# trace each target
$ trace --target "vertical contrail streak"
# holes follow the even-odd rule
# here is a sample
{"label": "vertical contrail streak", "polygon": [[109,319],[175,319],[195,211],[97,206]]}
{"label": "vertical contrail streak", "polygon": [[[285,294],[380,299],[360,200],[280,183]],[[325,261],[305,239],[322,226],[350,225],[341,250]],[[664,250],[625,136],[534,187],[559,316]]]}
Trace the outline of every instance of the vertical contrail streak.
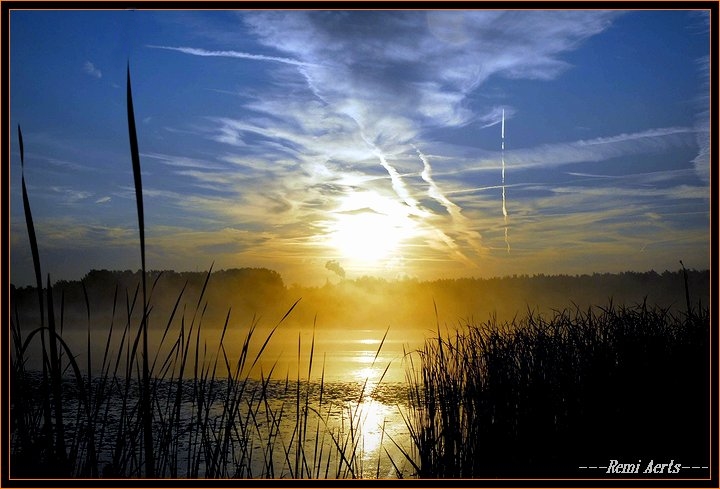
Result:
{"label": "vertical contrail streak", "polygon": [[505,162],[504,158],[505,142],[505,119],[504,108],[502,112],[501,133],[501,151],[502,173],[502,210],[504,218],[504,222],[505,226],[504,231],[505,241],[508,254],[510,251],[510,246],[508,238],[508,232],[507,219],[508,215],[506,207],[505,180]]}

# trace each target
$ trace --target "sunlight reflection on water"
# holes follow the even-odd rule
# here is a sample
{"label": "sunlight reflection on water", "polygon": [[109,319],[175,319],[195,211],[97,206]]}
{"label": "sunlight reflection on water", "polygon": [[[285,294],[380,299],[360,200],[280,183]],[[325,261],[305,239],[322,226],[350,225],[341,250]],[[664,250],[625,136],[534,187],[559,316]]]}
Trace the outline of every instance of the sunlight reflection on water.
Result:
{"label": "sunlight reflection on water", "polygon": [[[238,430],[248,436],[247,443],[257,452],[240,477],[268,477],[267,466],[262,454],[268,450],[268,442],[272,440],[274,476],[282,478],[293,477],[292,456],[294,447],[300,443],[304,454],[313,462],[321,445],[320,464],[309,464],[309,470],[320,470],[312,477],[329,478],[348,478],[347,469],[338,469],[342,464],[336,448],[340,445],[345,457],[351,460],[355,477],[388,479],[397,477],[397,469],[406,477],[412,476],[412,469],[402,451],[411,452],[409,432],[401,413],[407,413],[407,392],[404,384],[373,384],[369,382],[332,382],[321,385],[317,383],[271,381],[265,387],[267,402],[250,401],[260,384],[250,380],[245,391],[248,398],[239,405]],[[179,414],[179,477],[187,477],[186,468],[194,457],[193,439],[196,404],[191,398],[193,380],[188,380]],[[83,424],[82,413],[77,414],[77,393],[73,387],[75,382],[69,379],[64,388],[65,418],[74,421],[65,426],[70,440],[75,434],[75,423]],[[106,440],[113,440],[122,414],[120,410],[122,393],[114,392],[107,398],[108,408],[104,429]],[[160,382],[155,384],[156,406],[164,405],[164,398],[174,399],[176,382]],[[220,396],[209,407],[209,419],[221,419],[227,414]],[[98,455],[101,468],[112,459],[112,446],[107,444],[98,444],[100,448]],[[137,403],[138,385],[134,384],[125,399],[131,407]],[[277,425],[269,424],[264,421],[274,418],[280,411],[283,422]],[[216,392],[225,392],[226,380],[216,380]],[[304,423],[309,429],[301,434],[296,430]],[[254,411],[254,422],[249,423],[248,409]],[[198,477],[204,477],[206,469],[201,465]],[[159,413],[153,417],[158,423],[158,415],[166,417],[171,413]],[[325,474],[326,460],[331,470]]]}
{"label": "sunlight reflection on water", "polygon": [[323,378],[329,381],[343,381],[347,380],[376,382],[381,379],[388,382],[405,382],[405,364],[403,360],[404,353],[418,347],[423,339],[416,339],[412,344],[407,342],[407,338],[391,330],[383,342],[383,332],[375,330],[331,330],[319,332],[314,338],[308,335],[300,337],[300,355],[298,359],[298,336],[290,334],[280,334],[273,338],[267,353],[262,360],[263,372],[268,372],[270,367],[274,364],[276,379],[287,375],[291,378],[297,378],[299,373],[301,378],[308,378],[311,350],[313,355],[311,377],[317,379]]}
{"label": "sunlight reflection on water", "polygon": [[[268,408],[284,414],[285,424],[280,428],[277,448],[296,444],[296,415],[311,412],[308,425],[312,427],[304,443],[312,447],[316,436],[326,446],[326,453],[335,445],[335,440],[351,438],[355,448],[350,450],[357,458],[357,476],[372,478],[393,478],[397,475],[393,463],[398,464],[405,477],[411,475],[411,468],[395,442],[410,451],[409,431],[401,414],[407,405],[403,352],[409,348],[402,337],[391,331],[383,342],[383,331],[369,330],[318,331],[313,339],[312,331],[285,331],[272,337],[265,350],[261,349],[264,338],[261,333],[251,344],[248,367],[260,351],[259,361],[249,377],[255,382],[273,369],[273,381],[267,385]],[[64,335],[75,351],[84,351],[83,346],[87,340],[85,333],[77,331],[66,331]],[[251,443],[261,454],[266,448],[268,433],[261,433],[264,425],[259,427]],[[283,450],[278,448],[276,464],[284,478],[293,472],[281,455]],[[213,338],[209,334],[207,357],[200,362],[210,366],[214,360]],[[238,352],[232,350],[243,343],[226,339],[227,353],[230,358],[237,358]],[[167,382],[160,382],[157,393],[161,400],[173,389]],[[120,414],[113,411],[118,405],[109,402],[109,419],[117,419]],[[221,416],[223,409],[222,404],[214,404],[210,415]],[[263,466],[250,467],[253,477],[263,476]],[[297,403],[299,391],[303,404],[308,391],[308,409]],[[190,416],[186,421],[189,430],[193,422]],[[190,413],[192,408],[189,402],[184,409]],[[332,471],[326,475],[331,478],[338,476]],[[255,414],[260,420],[263,407]],[[181,454],[181,459],[188,459],[192,455]],[[79,357],[80,366],[85,361]]]}

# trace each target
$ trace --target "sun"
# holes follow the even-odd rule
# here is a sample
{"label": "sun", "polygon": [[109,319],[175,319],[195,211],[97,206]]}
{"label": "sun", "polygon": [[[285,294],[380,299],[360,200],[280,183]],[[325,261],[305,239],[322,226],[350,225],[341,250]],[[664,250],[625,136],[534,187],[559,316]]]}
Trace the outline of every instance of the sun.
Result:
{"label": "sun", "polygon": [[418,232],[416,223],[411,217],[403,204],[373,192],[361,192],[346,197],[337,211],[333,213],[333,220],[329,225],[329,232],[327,236],[327,244],[335,250],[344,262],[354,266],[376,268],[382,267],[395,260],[403,257],[403,248]]}
{"label": "sun", "polygon": [[352,262],[367,264],[376,264],[391,257],[398,249],[404,235],[404,231],[396,225],[390,217],[372,212],[363,212],[358,214],[342,216],[336,223],[334,232],[330,234],[330,245],[336,249],[343,258]]}

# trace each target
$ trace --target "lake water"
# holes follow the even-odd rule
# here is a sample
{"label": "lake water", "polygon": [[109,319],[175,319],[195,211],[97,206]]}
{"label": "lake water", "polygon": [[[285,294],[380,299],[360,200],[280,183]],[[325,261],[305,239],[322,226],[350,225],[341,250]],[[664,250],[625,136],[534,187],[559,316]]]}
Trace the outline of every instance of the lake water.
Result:
{"label": "lake water", "polygon": [[[193,381],[185,381],[183,399],[176,420],[174,408],[177,383],[155,383],[154,420],[154,440],[159,476],[184,478],[209,476],[207,449],[223,448],[223,435],[228,434],[228,444],[218,477],[288,478],[392,478],[413,476],[412,466],[405,454],[412,453],[408,428],[403,417],[407,415],[407,393],[405,384],[370,385],[353,382],[329,382],[320,387],[319,383],[271,381],[266,384],[250,380],[244,383],[237,405],[226,405],[227,381],[214,382],[214,399],[204,399],[201,405],[193,395]],[[136,382],[123,394],[122,379],[108,394],[100,410],[95,427],[100,471],[111,466],[114,448],[123,442],[127,446],[137,443],[134,449],[123,449],[127,474],[139,469],[126,459],[142,456],[139,446],[141,432],[121,426],[121,418],[137,424],[136,414],[138,393]],[[78,412],[77,391],[69,380],[64,383],[66,441],[73,446],[76,432],[86,433],[86,418],[83,412]],[[224,430],[230,412],[236,416],[229,431]],[[82,451],[88,447],[82,440],[78,445]],[[207,429],[198,429],[201,423],[207,423]],[[38,384],[40,374],[33,375]],[[118,438],[120,429],[127,430]]]}
{"label": "lake water", "polygon": [[[187,367],[182,385],[182,402],[176,418],[174,409],[179,383],[158,380],[154,388],[156,397],[153,408],[155,446],[163,445],[157,467],[163,477],[208,476],[208,447],[220,447],[224,456],[219,477],[330,478],[381,478],[410,477],[414,471],[405,454],[412,454],[409,429],[404,418],[408,412],[407,386],[404,381],[408,364],[406,354],[414,346],[402,332],[389,330],[383,341],[384,331],[339,329],[334,331],[278,330],[262,350],[267,331],[259,332],[250,344],[247,364],[240,375],[242,390],[228,393],[227,370],[222,361],[218,364],[216,382],[204,384],[214,394],[196,395],[193,368]],[[121,366],[117,382],[108,386],[106,399],[99,413],[103,433],[96,433],[101,468],[109,465],[113,458],[113,447],[117,446],[121,419],[136,419],[126,415],[137,405],[138,391],[135,381],[124,390],[124,370]],[[66,422],[69,433],[76,433],[85,423],[82,414],[77,418],[77,392],[70,382],[65,382]],[[209,331],[201,338],[200,371],[212,372],[220,333]],[[74,351],[81,352],[76,361],[84,368],[87,337],[83,331],[66,331],[64,337]],[[227,335],[223,343],[233,372],[242,347],[243,334]],[[104,341],[92,345],[93,378],[97,379],[102,363]],[[116,332],[110,343],[110,358],[114,359],[120,345],[120,335]],[[160,372],[168,343],[161,346],[155,373]],[[130,447],[139,436],[125,433],[123,442]],[[161,343],[155,332],[151,337],[151,351]],[[226,399],[238,399],[238,404],[227,406]],[[195,354],[194,347],[188,351],[191,365]],[[227,417],[233,412],[232,426],[228,429]],[[170,425],[169,442],[162,432]],[[259,353],[259,359],[253,368],[248,367]],[[227,446],[221,444],[225,433],[229,442]],[[139,442],[131,452],[140,454]],[[205,428],[197,429],[204,418]],[[264,382],[270,371],[273,378]],[[139,471],[137,467],[125,471]]]}

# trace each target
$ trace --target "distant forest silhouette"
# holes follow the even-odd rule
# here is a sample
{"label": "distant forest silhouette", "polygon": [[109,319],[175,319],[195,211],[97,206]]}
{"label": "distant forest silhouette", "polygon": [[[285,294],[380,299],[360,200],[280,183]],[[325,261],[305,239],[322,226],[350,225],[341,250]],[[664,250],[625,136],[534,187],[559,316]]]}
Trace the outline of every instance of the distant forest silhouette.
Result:
{"label": "distant forest silhouette", "polygon": [[[209,306],[206,318],[209,322],[224,320],[228,307],[233,308],[233,316],[249,319],[256,315],[274,322],[295,300],[302,299],[300,304],[288,319],[298,325],[311,327],[317,314],[319,327],[402,327],[427,328],[435,325],[435,305],[441,323],[450,327],[465,321],[484,321],[490,317],[507,322],[530,311],[546,314],[559,310],[614,304],[631,306],[643,303],[676,311],[686,310],[683,271],[603,273],[579,275],[517,275],[494,278],[468,278],[421,281],[412,279],[390,280],[366,276],[355,279],[338,279],[317,287],[286,285],[278,272],[263,268],[238,268],[211,272],[205,298]],[[130,271],[91,270],[81,281],[58,280],[54,286],[55,293],[64,300],[68,327],[72,328],[75,316],[80,319],[86,316],[83,282],[87,290],[92,313],[102,315],[111,310],[117,287],[118,308],[130,298],[140,283],[142,273]],[[182,303],[194,305],[207,277],[207,272],[149,271],[148,284],[153,284],[151,302],[156,318],[171,309],[187,281]],[[688,270],[688,286],[693,307],[709,305],[710,271]],[[12,287],[12,302],[22,314],[32,314],[37,308],[35,287]]]}

